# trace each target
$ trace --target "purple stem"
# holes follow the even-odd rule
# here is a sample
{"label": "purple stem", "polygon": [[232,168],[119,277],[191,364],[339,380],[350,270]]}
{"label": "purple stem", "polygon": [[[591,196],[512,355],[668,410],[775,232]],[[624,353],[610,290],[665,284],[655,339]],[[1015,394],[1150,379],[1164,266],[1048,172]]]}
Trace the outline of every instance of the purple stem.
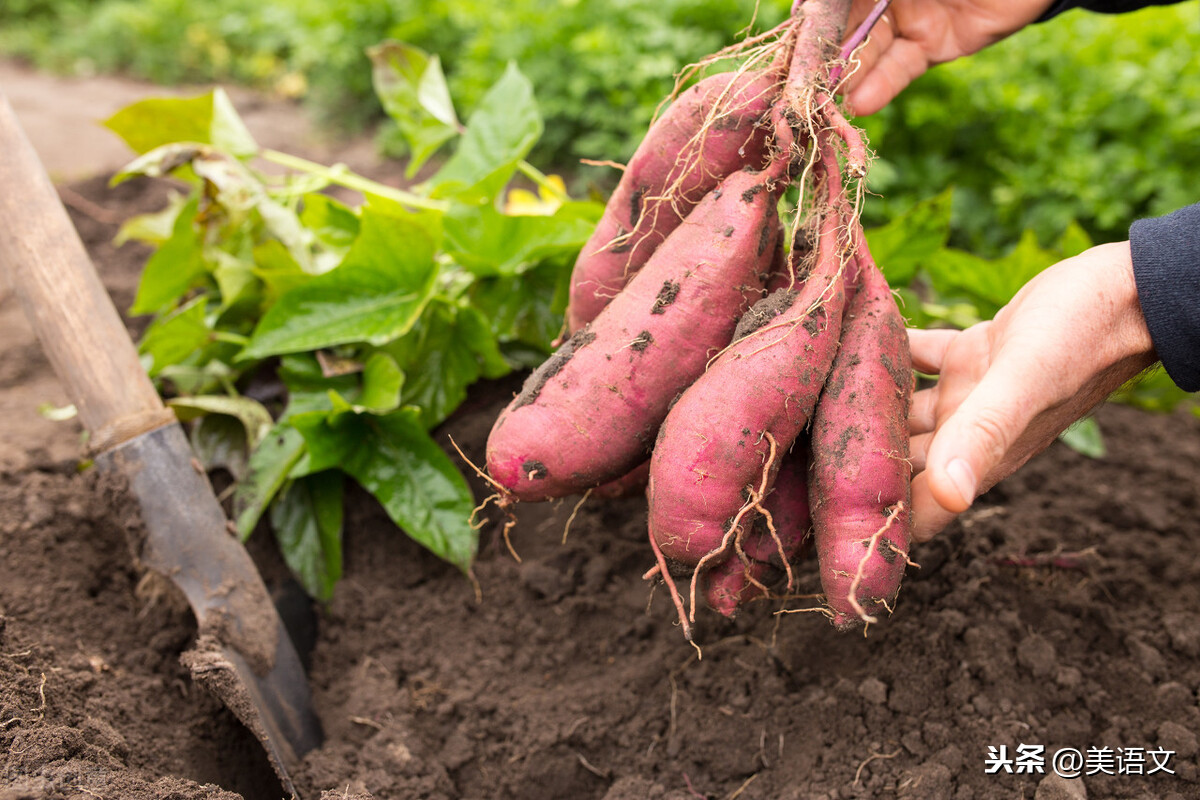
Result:
{"label": "purple stem", "polygon": [[[874,25],[885,12],[890,4],[891,0],[878,0],[870,13],[847,41],[841,50],[838,57],[839,63],[830,70],[829,80],[830,86],[836,86],[842,72],[842,66],[867,37]],[[793,15],[799,6],[802,0],[798,0],[793,7]]]}

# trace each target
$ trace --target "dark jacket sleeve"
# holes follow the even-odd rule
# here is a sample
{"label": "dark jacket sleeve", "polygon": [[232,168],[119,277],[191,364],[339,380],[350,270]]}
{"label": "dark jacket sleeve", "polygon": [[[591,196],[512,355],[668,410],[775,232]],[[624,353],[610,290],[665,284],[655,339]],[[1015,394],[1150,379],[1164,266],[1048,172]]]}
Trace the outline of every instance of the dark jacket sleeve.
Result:
{"label": "dark jacket sleeve", "polygon": [[1168,5],[1177,3],[1182,0],[1054,0],[1049,8],[1038,20],[1039,22],[1048,20],[1067,10],[1074,8],[1083,8],[1091,11],[1103,13],[1122,13],[1136,10],[1153,5]]}
{"label": "dark jacket sleeve", "polygon": [[1139,220],[1130,227],[1130,238],[1135,278],[1139,299],[1154,346],[1168,374],[1181,389],[1191,392],[1200,390],[1200,202],[1163,217]]}

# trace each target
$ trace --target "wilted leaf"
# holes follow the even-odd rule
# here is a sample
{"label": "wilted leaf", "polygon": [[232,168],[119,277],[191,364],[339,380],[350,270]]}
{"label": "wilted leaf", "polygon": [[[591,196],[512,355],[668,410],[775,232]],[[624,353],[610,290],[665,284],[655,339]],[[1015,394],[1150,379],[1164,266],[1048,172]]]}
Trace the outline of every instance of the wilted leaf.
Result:
{"label": "wilted leaf", "polygon": [[192,429],[190,438],[193,451],[206,470],[225,469],[238,481],[245,475],[249,451],[244,424],[236,418],[220,414],[212,414],[200,418]]}
{"label": "wilted leaf", "polygon": [[250,397],[240,396],[202,395],[172,398],[166,401],[181,421],[186,422],[206,414],[221,414],[233,417],[240,421],[245,429],[248,442],[252,448],[257,447],[271,429],[274,423],[270,414],[262,404]]}

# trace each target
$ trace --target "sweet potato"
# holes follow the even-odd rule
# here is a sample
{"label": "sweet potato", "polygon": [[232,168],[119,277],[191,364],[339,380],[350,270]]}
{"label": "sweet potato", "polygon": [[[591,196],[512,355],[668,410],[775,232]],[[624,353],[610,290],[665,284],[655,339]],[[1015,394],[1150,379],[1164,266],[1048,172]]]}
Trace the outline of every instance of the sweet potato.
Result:
{"label": "sweet potato", "polygon": [[913,385],[911,362],[903,320],[882,274],[861,254],[860,285],[848,306],[839,351],[814,414],[809,486],[816,545],[826,602],[836,626],[844,628],[871,621],[878,608],[889,607],[898,590],[910,544],[910,466],[907,421]]}
{"label": "sweet potato", "polygon": [[817,262],[800,291],[778,291],[757,304],[739,324],[739,336],[673,406],[662,426],[651,461],[649,490],[651,538],[664,558],[692,566],[727,556],[734,540],[754,518],[752,507],[769,489],[785,453],[808,422],[836,350],[844,302],[836,214],[827,214],[822,223]]}
{"label": "sweet potato", "polygon": [[805,448],[798,443],[796,450],[785,456],[771,492],[762,503],[770,518],[770,526],[766,515],[758,515],[749,531],[731,554],[705,575],[705,597],[710,607],[727,617],[733,617],[740,606],[766,593],[766,582],[781,571],[787,571],[789,590],[792,583],[791,564],[802,559],[804,551],[808,549],[810,522]]}
{"label": "sweet potato", "polygon": [[601,220],[582,251],[573,270],[567,316],[567,332],[572,334],[594,319],[706,194],[728,175],[745,167],[762,168],[766,161],[768,130],[760,124],[777,92],[777,77],[763,70],[743,73],[723,73],[707,78],[682,94],[654,124],[625,169],[621,180],[609,200]]}
{"label": "sweet potato", "polygon": [[579,492],[619,477],[643,461],[672,399],[702,373],[709,358],[728,342],[742,312],[758,297],[773,254],[777,228],[776,190],[765,172],[741,171],[729,176],[696,207],[613,302],[529,377],[521,392],[499,418],[488,440],[487,459],[489,474],[518,500],[540,500]]}
{"label": "sweet potato", "polygon": [[592,497],[603,499],[617,499],[643,493],[647,484],[649,473],[649,460],[647,459],[627,473],[597,487],[592,493]]}

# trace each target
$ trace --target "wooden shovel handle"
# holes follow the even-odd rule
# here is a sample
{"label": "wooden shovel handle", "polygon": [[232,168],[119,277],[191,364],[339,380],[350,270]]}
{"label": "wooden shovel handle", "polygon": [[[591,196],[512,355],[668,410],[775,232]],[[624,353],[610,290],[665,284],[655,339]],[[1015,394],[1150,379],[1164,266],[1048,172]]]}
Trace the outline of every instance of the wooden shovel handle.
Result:
{"label": "wooden shovel handle", "polygon": [[31,323],[45,351],[87,429],[111,446],[171,420],[141,364],[128,334],[56,192],[6,98],[0,92],[0,270]]}

